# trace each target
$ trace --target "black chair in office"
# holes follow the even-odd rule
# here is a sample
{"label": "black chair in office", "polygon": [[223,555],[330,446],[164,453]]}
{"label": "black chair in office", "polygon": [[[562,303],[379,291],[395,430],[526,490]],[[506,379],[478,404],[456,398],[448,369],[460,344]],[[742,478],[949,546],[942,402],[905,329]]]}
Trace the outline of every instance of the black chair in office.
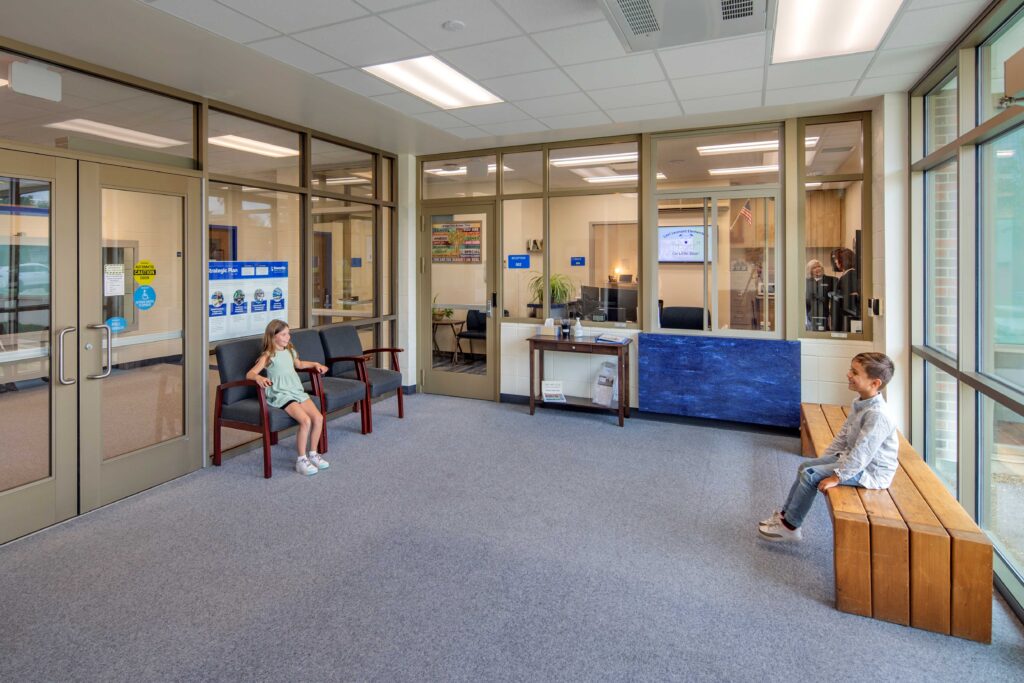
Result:
{"label": "black chair in office", "polygon": [[[214,423],[214,465],[220,466],[222,461],[221,430],[226,427],[262,434],[264,467],[264,478],[272,478],[271,446],[277,443],[277,432],[298,424],[284,410],[270,406],[266,402],[264,390],[254,381],[246,379],[246,375],[255,363],[261,351],[261,339],[248,339],[219,344],[215,350],[221,383],[216,389]],[[320,408],[320,375],[311,369],[302,371],[310,375],[310,382],[315,390],[312,400]]]}
{"label": "black chair in office", "polygon": [[[361,411],[361,433],[367,434],[367,425],[365,405],[366,397],[366,386],[361,380],[325,375],[320,377],[322,405],[322,413],[326,419],[327,414],[352,404],[353,411]],[[328,365],[321,337],[317,329],[292,330],[291,341],[300,359]],[[311,377],[302,383],[308,393],[314,393],[313,382]],[[322,439],[322,453],[327,451],[327,431],[325,422]]]}
{"label": "black chair in office", "polygon": [[453,365],[457,363],[459,354],[465,355],[465,351],[462,351],[461,342],[464,338],[469,341],[469,352],[473,354],[473,340],[484,340],[486,343],[486,332],[487,316],[483,311],[475,310],[468,310],[465,329],[460,332],[456,335],[456,351],[452,363]]}
{"label": "black chair in office", "polygon": [[[702,319],[704,310],[702,307],[673,307],[671,306],[662,308],[660,316],[660,323],[662,328],[677,329],[688,329],[697,330],[706,329],[702,323]],[[708,328],[710,325],[710,319],[708,316]]]}
{"label": "black chair in office", "polygon": [[[373,433],[372,414],[372,399],[392,391],[396,391],[398,418],[404,418],[402,378],[397,354],[404,350],[399,348],[376,348],[364,350],[356,328],[350,325],[342,324],[319,328],[319,332],[325,353],[330,376],[357,380],[365,384],[364,416],[366,423],[366,433]],[[391,369],[366,366],[366,362],[372,353],[389,353],[391,361]]]}

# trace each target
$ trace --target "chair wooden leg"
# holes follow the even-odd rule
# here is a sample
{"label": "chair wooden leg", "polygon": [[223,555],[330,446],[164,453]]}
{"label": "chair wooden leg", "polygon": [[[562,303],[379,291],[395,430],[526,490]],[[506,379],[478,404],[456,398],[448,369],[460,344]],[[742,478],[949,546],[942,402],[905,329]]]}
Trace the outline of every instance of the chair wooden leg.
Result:
{"label": "chair wooden leg", "polygon": [[358,412],[360,413],[361,425],[361,433],[365,435],[368,433],[367,428],[367,419],[366,421],[367,411],[362,407],[363,401],[361,401],[355,405],[358,406]]}
{"label": "chair wooden leg", "polygon": [[372,433],[373,428],[372,421],[372,401],[369,388],[368,386],[366,397],[364,401],[365,410],[364,411],[367,427],[367,433]]}
{"label": "chair wooden leg", "polygon": [[270,444],[273,445],[277,445],[278,443],[278,432],[274,432],[270,434]]}
{"label": "chair wooden leg", "polygon": [[272,475],[271,456],[271,442],[272,438],[276,442],[277,433],[270,434],[268,426],[264,426],[263,437],[264,474],[264,478],[270,479]]}
{"label": "chair wooden leg", "polygon": [[220,420],[221,406],[218,395],[218,401],[215,409],[214,424],[214,451],[213,464],[216,466],[221,466],[222,461],[221,425]]}
{"label": "chair wooden leg", "polygon": [[404,418],[404,409],[403,394],[403,390],[400,385],[397,390],[398,414],[398,418]]}

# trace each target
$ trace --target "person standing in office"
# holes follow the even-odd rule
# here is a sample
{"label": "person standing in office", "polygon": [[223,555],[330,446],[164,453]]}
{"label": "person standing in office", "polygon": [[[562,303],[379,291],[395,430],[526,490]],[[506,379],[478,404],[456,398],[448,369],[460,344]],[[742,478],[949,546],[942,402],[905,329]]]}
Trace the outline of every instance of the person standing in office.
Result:
{"label": "person standing in office", "polygon": [[836,248],[831,253],[831,259],[834,270],[837,274],[835,290],[832,295],[831,314],[831,330],[839,332],[850,332],[851,321],[860,319],[860,309],[859,305],[860,297],[859,277],[856,267],[856,256],[853,250],[846,248]]}
{"label": "person standing in office", "polygon": [[812,331],[826,331],[831,329],[830,311],[832,302],[831,297],[836,288],[836,278],[824,274],[824,267],[818,259],[811,259],[806,266],[806,280],[805,291],[806,297],[805,308],[806,312],[805,329]]}

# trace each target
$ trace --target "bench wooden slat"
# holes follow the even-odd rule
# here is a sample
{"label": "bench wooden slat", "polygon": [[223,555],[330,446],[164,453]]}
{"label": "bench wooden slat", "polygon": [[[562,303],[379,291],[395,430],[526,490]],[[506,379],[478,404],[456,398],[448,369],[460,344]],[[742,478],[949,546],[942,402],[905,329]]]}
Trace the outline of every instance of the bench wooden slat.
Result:
{"label": "bench wooden slat", "polygon": [[838,434],[846,420],[846,415],[843,411],[841,406],[835,405],[822,405],[822,411],[825,417],[828,422],[833,434]]}
{"label": "bench wooden slat", "polygon": [[802,404],[801,409],[802,422],[804,427],[801,431],[801,437],[802,454],[807,457],[819,457],[833,438],[833,434],[819,404]]}
{"label": "bench wooden slat", "polygon": [[910,556],[908,528],[887,490],[853,489],[858,492],[869,518],[870,530],[872,614],[875,618],[905,625],[910,624]]}
{"label": "bench wooden slat", "polygon": [[908,527],[910,547],[910,623],[913,627],[945,634],[950,634],[951,600],[950,580],[951,550],[950,537],[901,466],[897,471],[889,492]]}

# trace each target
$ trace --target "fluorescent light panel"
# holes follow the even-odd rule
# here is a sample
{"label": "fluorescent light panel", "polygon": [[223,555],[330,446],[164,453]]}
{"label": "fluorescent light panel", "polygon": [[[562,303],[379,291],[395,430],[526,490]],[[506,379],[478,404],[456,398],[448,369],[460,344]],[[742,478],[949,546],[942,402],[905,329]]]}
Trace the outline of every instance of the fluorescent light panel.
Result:
{"label": "fluorescent light panel", "polygon": [[864,52],[876,49],[902,3],[902,0],[779,0],[772,60],[773,64]]}
{"label": "fluorescent light panel", "polygon": [[209,143],[223,147],[274,158],[281,158],[299,155],[299,151],[235,135],[224,135],[208,138]]}
{"label": "fluorescent light panel", "polygon": [[573,167],[595,165],[604,165],[608,164],[636,162],[638,159],[638,152],[627,152],[623,153],[570,157],[550,160],[550,165],[558,167]]}
{"label": "fluorescent light panel", "polygon": [[997,150],[995,154],[999,158],[1012,158],[1015,154],[1015,150]]}
{"label": "fluorescent light panel", "polygon": [[[441,168],[431,169],[425,169],[424,173],[427,173],[438,176],[457,176],[466,175],[468,171],[467,166],[462,166],[452,169]],[[488,175],[496,172],[497,164],[489,164],[487,168]],[[506,173],[515,171],[511,168],[503,165],[503,171]]]}
{"label": "fluorescent light panel", "polygon": [[755,174],[776,172],[780,169],[777,164],[772,165],[752,166],[743,167],[725,168],[709,169],[709,174],[713,176],[731,175]]}
{"label": "fluorescent light panel", "polygon": [[[778,140],[767,140],[761,141],[712,145],[698,146],[697,150],[700,156],[711,156],[737,153],[760,152],[766,152],[777,151],[779,145]],[[819,137],[813,136],[805,138],[805,148],[811,148],[817,145]]]}
{"label": "fluorescent light panel", "polygon": [[499,103],[503,100],[433,56],[427,56],[418,58],[366,67],[365,71],[443,109],[453,109]]}
{"label": "fluorescent light panel", "polygon": [[172,139],[130,129],[85,119],[73,119],[65,121],[48,124],[45,127],[82,133],[104,138],[146,147],[159,149],[185,145],[186,142]]}
{"label": "fluorescent light panel", "polygon": [[[639,176],[636,174],[622,174],[624,175],[601,176],[594,176],[584,177],[583,180],[590,183],[614,183],[637,182]],[[660,172],[656,174],[658,180],[664,180],[668,177]]]}
{"label": "fluorescent light panel", "polygon": [[371,182],[369,179],[352,176],[348,177],[332,178],[325,178],[325,185],[345,185],[368,184]]}

